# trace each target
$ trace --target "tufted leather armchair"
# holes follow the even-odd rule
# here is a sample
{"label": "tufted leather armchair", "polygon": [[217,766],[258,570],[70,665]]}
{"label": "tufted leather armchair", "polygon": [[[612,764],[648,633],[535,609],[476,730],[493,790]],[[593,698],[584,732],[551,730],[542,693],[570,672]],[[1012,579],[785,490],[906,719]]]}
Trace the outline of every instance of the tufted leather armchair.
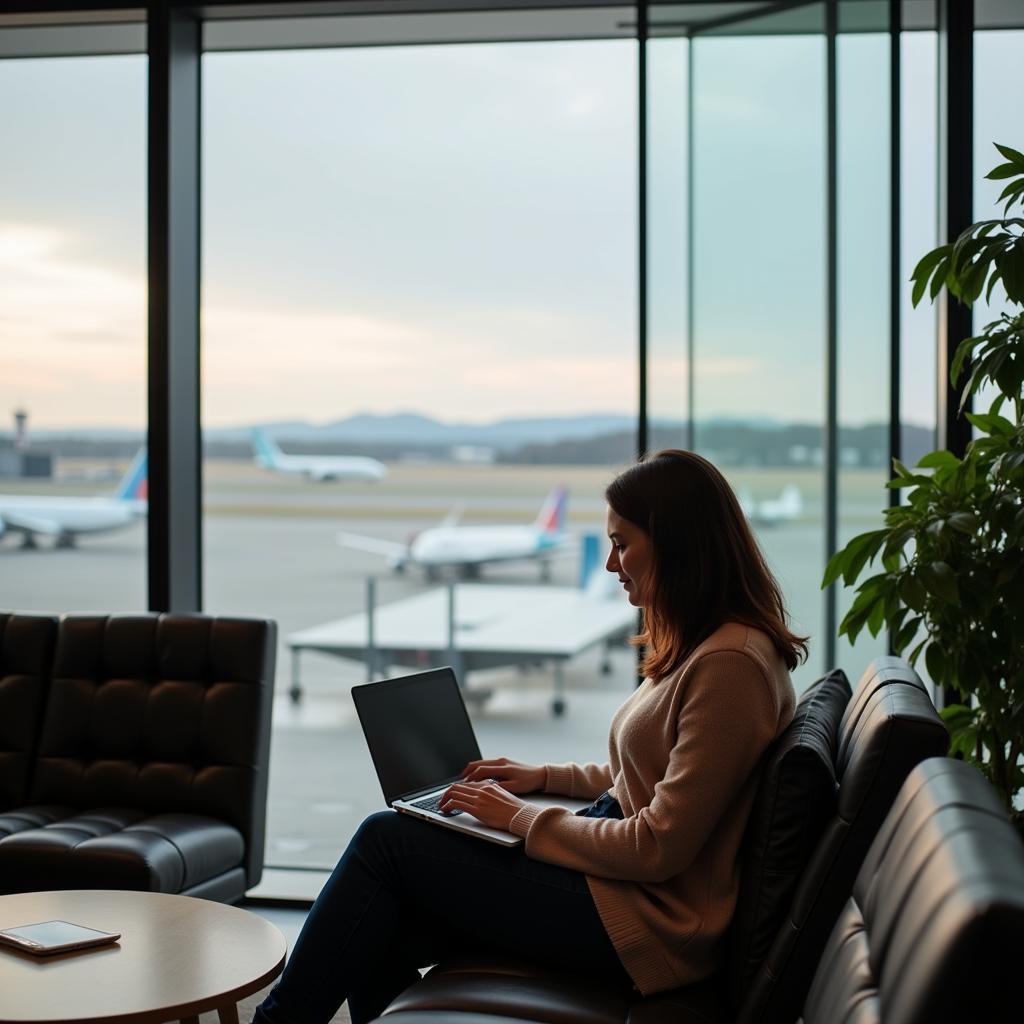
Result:
{"label": "tufted leather armchair", "polygon": [[[825,699],[796,717],[773,753],[788,749],[819,763],[824,754],[834,759],[830,769],[834,788],[825,814],[774,777],[782,761],[769,755],[745,841],[744,877],[773,875],[750,854],[776,859],[783,850],[800,875],[775,888],[761,914],[751,912],[751,902],[762,889],[743,884],[724,978],[643,998],[636,993],[603,985],[599,979],[569,975],[505,956],[464,955],[439,965],[392,1002],[379,1024],[491,1024],[489,1018],[555,1024],[795,1024],[819,956],[852,885],[865,853],[909,771],[921,760],[946,753],[949,736],[919,678],[904,660],[880,657],[867,668],[848,703]],[[802,809],[806,829],[793,829]],[[808,690],[800,703],[814,702],[816,694]],[[767,813],[773,803],[782,814]],[[769,927],[775,939],[764,937]]]}
{"label": "tufted leather armchair", "polygon": [[[52,671],[31,676],[19,672],[0,677],[0,710],[5,691],[20,693],[18,725],[0,732],[0,755],[16,768],[2,771],[0,814],[0,893],[60,888],[112,888],[170,892],[234,902],[259,881],[262,869],[276,627],[272,621],[194,615],[146,614],[138,615],[69,615],[58,621]],[[21,615],[0,619],[15,637],[30,631]],[[17,669],[20,646],[4,644]],[[17,768],[29,748],[27,779]],[[39,621],[34,649],[40,649],[44,627]]]}

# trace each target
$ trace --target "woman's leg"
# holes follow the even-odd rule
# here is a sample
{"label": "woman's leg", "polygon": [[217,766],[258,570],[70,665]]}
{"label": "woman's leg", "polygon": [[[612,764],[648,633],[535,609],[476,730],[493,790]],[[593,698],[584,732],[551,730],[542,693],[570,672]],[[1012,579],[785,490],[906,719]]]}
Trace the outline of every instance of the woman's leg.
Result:
{"label": "woman's leg", "polygon": [[[629,981],[602,926],[582,874],[527,858],[521,847],[506,848],[387,810],[365,820],[309,914],[281,980],[256,1013],[257,1024],[315,1024],[328,1021],[349,994],[358,991],[363,1008],[395,996],[413,977],[412,968],[435,962],[454,938],[477,946],[501,950],[570,969],[606,974],[616,971],[625,984]],[[403,960],[403,941],[409,942],[409,921],[416,921],[419,964]]]}

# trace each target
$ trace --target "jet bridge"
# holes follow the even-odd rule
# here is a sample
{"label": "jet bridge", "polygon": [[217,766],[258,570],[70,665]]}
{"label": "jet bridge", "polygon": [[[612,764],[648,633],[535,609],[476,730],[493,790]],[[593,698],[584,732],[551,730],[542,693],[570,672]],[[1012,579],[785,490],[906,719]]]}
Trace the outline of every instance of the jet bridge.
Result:
{"label": "jet bridge", "polygon": [[601,573],[585,588],[544,585],[504,585],[456,582],[377,607],[375,579],[367,580],[367,611],[289,634],[286,639],[291,655],[291,700],[298,704],[302,695],[300,659],[303,652],[312,651],[365,662],[368,681],[388,676],[392,666],[424,669],[451,664],[462,686],[469,672],[485,668],[552,663],[554,677],[553,714],[562,715],[566,708],[564,665],[568,660],[597,645],[604,645],[603,671],[608,669],[607,650],[637,630],[637,611],[628,602],[611,577]]}

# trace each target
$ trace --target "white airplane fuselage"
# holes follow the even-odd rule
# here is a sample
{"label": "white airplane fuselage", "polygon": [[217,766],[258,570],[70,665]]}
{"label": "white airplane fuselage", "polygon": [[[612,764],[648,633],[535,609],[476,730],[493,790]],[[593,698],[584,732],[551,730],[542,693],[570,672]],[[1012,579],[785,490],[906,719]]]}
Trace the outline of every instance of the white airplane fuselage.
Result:
{"label": "white airplane fuselage", "polygon": [[386,468],[378,461],[370,458],[357,456],[299,456],[280,454],[275,457],[273,464],[266,467],[285,474],[300,476],[318,482],[324,482],[334,480],[366,480],[375,481],[380,479],[386,474]]}
{"label": "white airplane fuselage", "polygon": [[546,533],[532,526],[478,527],[453,526],[449,527],[441,526],[425,530],[415,537],[409,546],[407,561],[424,566],[477,565],[486,563],[537,557],[559,546],[565,538],[559,534]]}
{"label": "white airplane fuselage", "polygon": [[121,501],[105,497],[63,497],[11,496],[0,495],[0,533],[7,529],[52,534],[99,533],[124,527],[146,514],[147,503],[143,501]]}

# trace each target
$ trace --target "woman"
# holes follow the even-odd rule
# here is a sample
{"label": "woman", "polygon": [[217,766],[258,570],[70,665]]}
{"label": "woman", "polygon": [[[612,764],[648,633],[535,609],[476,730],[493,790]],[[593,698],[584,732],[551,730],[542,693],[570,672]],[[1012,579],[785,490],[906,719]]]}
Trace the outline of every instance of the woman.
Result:
{"label": "woman", "polygon": [[[311,1024],[329,1020],[346,997],[354,1024],[371,1020],[450,947],[490,948],[632,984],[645,995],[699,980],[713,974],[736,899],[739,846],[756,788],[756,768],[763,752],[792,718],[795,700],[789,672],[806,653],[806,640],[789,631],[781,594],[726,480],[707,460],[690,452],[667,449],[618,475],[606,491],[610,551],[605,568],[617,575],[631,603],[644,611],[644,630],[633,641],[644,648],[643,681],[612,718],[608,764],[523,765],[505,759],[474,761],[443,798],[442,810],[468,811],[488,825],[512,831],[526,841],[516,849],[499,847],[386,810],[363,823],[311,911],[280,982],[256,1012],[257,1024]],[[595,800],[585,814],[527,804],[516,795],[537,790]]]}

